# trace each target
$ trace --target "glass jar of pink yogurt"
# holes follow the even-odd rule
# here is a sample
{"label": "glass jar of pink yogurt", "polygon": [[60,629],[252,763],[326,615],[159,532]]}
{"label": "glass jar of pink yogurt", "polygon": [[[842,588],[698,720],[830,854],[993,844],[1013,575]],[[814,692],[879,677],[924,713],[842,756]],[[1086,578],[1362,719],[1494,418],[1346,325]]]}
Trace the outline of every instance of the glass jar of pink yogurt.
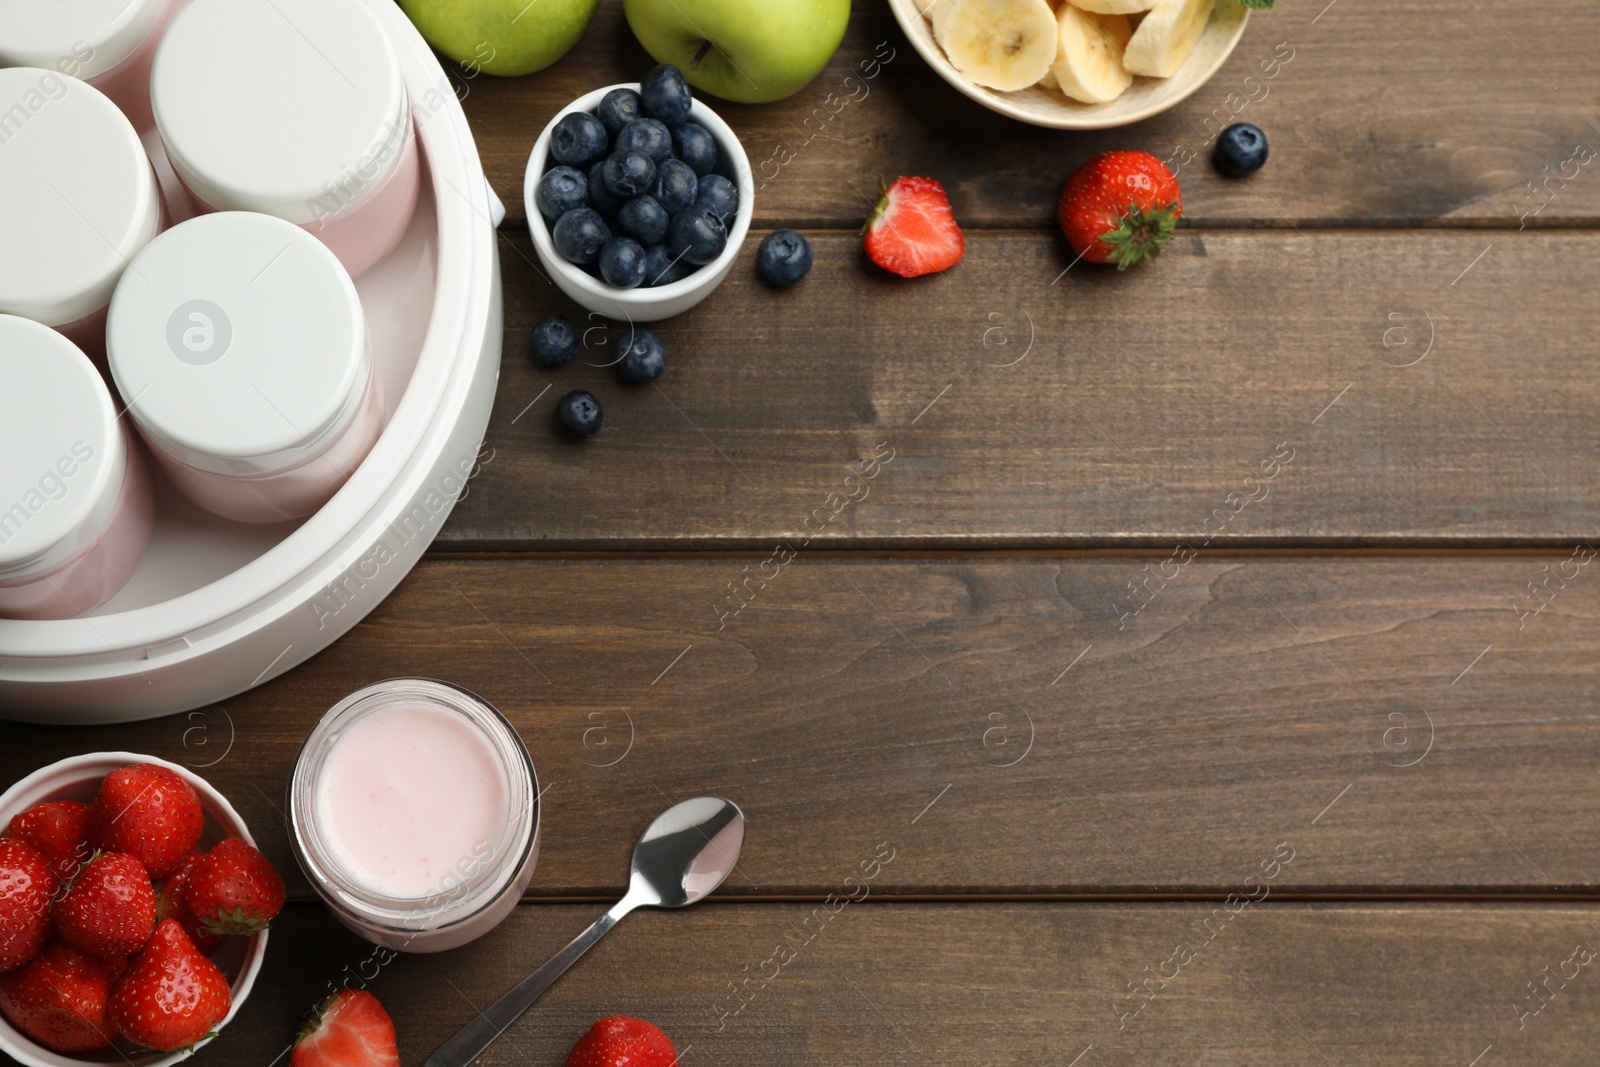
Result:
{"label": "glass jar of pink yogurt", "polygon": [[409,226],[418,201],[421,167],[409,99],[398,58],[376,14],[361,0],[195,0],[175,16],[156,55],[151,84],[156,125],[167,154],[195,212],[238,210],[266,212],[302,227],[327,245],[353,276],[360,276],[394,249]]}
{"label": "glass jar of pink yogurt", "polygon": [[60,334],[29,319],[0,314],[0,514],[0,617],[15,619],[57,619],[77,617],[98,608],[126,585],[151,541],[155,500],[144,460],[122,422],[103,377],[85,354]]}
{"label": "glass jar of pink yogurt", "polygon": [[156,47],[170,19],[182,5],[184,0],[0,0],[0,67],[20,66],[52,69],[95,86],[118,106],[138,131],[153,129],[150,95],[151,69]]}
{"label": "glass jar of pink yogurt", "polygon": [[538,855],[539,791],[532,761],[516,730],[492,705],[464,689],[431,679],[398,678],[370,685],[334,705],[306,738],[293,772],[288,795],[292,845],[302,870],[336,917],[356,934],[393,950],[424,953],[452,949],[483,935],[509,915],[529,883]]}

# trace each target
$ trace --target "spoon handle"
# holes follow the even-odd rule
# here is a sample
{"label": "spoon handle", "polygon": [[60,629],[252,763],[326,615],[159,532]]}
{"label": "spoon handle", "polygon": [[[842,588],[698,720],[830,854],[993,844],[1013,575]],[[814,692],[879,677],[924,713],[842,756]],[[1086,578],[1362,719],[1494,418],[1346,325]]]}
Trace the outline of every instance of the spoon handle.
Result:
{"label": "spoon handle", "polygon": [[496,1001],[442,1046],[424,1063],[423,1067],[466,1067],[526,1011],[539,996],[598,940],[637,905],[631,899],[624,899],[614,906],[542,965]]}

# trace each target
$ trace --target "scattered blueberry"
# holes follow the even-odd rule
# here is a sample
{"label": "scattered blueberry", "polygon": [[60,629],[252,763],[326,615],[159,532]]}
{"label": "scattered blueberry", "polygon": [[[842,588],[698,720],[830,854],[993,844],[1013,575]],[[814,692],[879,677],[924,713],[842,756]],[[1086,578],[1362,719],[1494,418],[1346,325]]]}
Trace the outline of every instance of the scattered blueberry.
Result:
{"label": "scattered blueberry", "polygon": [[813,263],[813,251],[807,239],[793,229],[779,229],[768,234],[762,241],[758,251],[758,269],[763,278],[771,284],[780,287],[791,286],[807,275]]}
{"label": "scattered blueberry", "polygon": [[698,184],[697,205],[707,207],[726,223],[732,220],[738,209],[739,197],[737,187],[728,179],[720,175],[708,174],[699,178]]}
{"label": "scattered blueberry", "polygon": [[558,253],[571,262],[581,265],[593,264],[597,259],[601,249],[611,238],[610,229],[597,212],[590,208],[577,208],[564,213],[557,221],[553,229],[553,242]]}
{"label": "scattered blueberry", "polygon": [[702,202],[673,217],[669,230],[668,245],[674,256],[694,265],[704,265],[713,261],[723,252],[727,243],[727,230],[720,216]]}
{"label": "scattered blueberry", "polygon": [[632,89],[618,88],[607,93],[595,113],[610,135],[614,138],[627,123],[643,116],[641,96]]}
{"label": "scattered blueberry", "polygon": [[649,383],[660,376],[666,365],[666,352],[659,339],[651,331],[635,327],[629,335],[619,335],[616,344],[616,366],[619,377],[628,384],[641,385]]}
{"label": "scattered blueberry", "polygon": [[560,165],[546,172],[539,182],[535,196],[536,205],[543,216],[552,223],[567,211],[588,206],[588,182],[584,173],[570,166]]}
{"label": "scattered blueberry", "polygon": [[635,288],[643,282],[645,275],[645,250],[639,243],[628,237],[615,237],[602,247],[599,258],[600,274],[604,281],[617,288]]}
{"label": "scattered blueberry", "polygon": [[530,339],[530,351],[534,361],[541,366],[552,367],[562,366],[573,360],[578,348],[578,335],[570,320],[558,315],[545,315],[534,325]]}
{"label": "scattered blueberry", "polygon": [[678,159],[669,159],[658,164],[656,198],[669,214],[675,214],[691,206],[698,197],[698,185],[696,173],[689,165]]}
{"label": "scattered blueberry", "polygon": [[690,271],[690,266],[674,257],[669,247],[664,244],[651,245],[646,251],[644,287],[655,287],[667,285],[686,277]]}
{"label": "scattered blueberry", "polygon": [[648,195],[641,195],[626,202],[617,214],[617,225],[624,232],[646,245],[657,244],[665,239],[670,220],[669,211],[653,197]]}
{"label": "scattered blueberry", "polygon": [[644,76],[641,85],[641,97],[645,114],[659,120],[670,127],[685,122],[690,112],[693,96],[680,70],[675,66],[663,64],[655,67]]}
{"label": "scattered blueberry", "polygon": [[617,134],[615,150],[620,153],[636,152],[647,156],[654,162],[659,163],[672,155],[672,139],[669,129],[660,121],[653,118],[642,118],[629,123]]}
{"label": "scattered blueberry", "polygon": [[599,430],[603,421],[603,411],[597,399],[590,393],[584,390],[573,390],[561,397],[557,404],[558,417],[566,431],[576,438],[587,438]]}
{"label": "scattered blueberry", "polygon": [[591,164],[588,174],[588,196],[589,204],[607,218],[614,218],[627,198],[612,192],[605,184],[603,172],[605,160]]}
{"label": "scattered blueberry", "polygon": [[708,129],[698,123],[688,122],[671,130],[672,147],[677,158],[690,165],[698,176],[708,175],[714,172],[718,159],[718,153],[715,141]]}
{"label": "scattered blueberry", "polygon": [[575,166],[581,166],[604,157],[609,149],[609,135],[600,120],[588,112],[573,112],[563,117],[554,128],[550,144],[550,155],[557,163]]}
{"label": "scattered blueberry", "polygon": [[1218,138],[1214,156],[1215,166],[1224,174],[1231,177],[1244,177],[1260,169],[1267,160],[1269,148],[1265,134],[1258,127],[1248,123],[1238,123],[1226,128]]}
{"label": "scattered blueberry", "polygon": [[656,180],[656,165],[648,156],[635,152],[618,151],[606,159],[601,172],[605,186],[620,197],[630,198],[652,190]]}

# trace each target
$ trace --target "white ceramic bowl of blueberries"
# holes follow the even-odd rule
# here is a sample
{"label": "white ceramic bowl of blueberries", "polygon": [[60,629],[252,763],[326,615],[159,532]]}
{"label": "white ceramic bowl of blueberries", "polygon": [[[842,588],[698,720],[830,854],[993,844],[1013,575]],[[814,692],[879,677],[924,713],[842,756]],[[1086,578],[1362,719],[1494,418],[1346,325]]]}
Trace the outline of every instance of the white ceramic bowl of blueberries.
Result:
{"label": "white ceramic bowl of blueberries", "polygon": [[576,304],[610,318],[630,322],[654,321],[680,314],[702,301],[730,272],[753,217],[753,177],[748,158],[733,130],[703,102],[695,100],[675,67],[653,68],[643,82],[606,86],[581,96],[553,118],[534,144],[525,176],[524,199],[533,245],[552,279]]}

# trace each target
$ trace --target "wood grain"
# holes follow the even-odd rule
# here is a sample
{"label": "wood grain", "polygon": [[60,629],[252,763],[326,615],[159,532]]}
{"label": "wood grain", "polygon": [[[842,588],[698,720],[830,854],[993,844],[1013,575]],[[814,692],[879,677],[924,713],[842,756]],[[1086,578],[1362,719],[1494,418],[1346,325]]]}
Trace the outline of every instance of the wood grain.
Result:
{"label": "wood grain", "polygon": [[[930,174],[947,184],[959,218],[967,227],[1049,227],[1061,182],[1080,162],[1101,151],[1137,147],[1178,163],[1190,224],[1202,227],[1489,225],[1591,225],[1600,213],[1600,178],[1591,164],[1570,163],[1579,144],[1599,150],[1600,69],[1591,56],[1600,34],[1600,10],[1586,0],[1555,0],[1541,5],[1536,26],[1513,0],[1427,0],[1381,5],[1319,0],[1280,0],[1273,11],[1255,13],[1235,54],[1204,88],[1170,112],[1125,129],[1086,133],[1044,130],[996,115],[950,88],[915,54],[882,0],[858,0],[845,41],[829,67],[808,87],[785,101],[762,105],[716,105],[738,133],[764,186],[757,191],[756,226],[857,228],[880,175]],[[519,79],[455,76],[491,182],[515,218],[523,215],[522,187],[528,152],[542,127],[573,98],[601,85],[636,80],[653,62],[629,32],[619,3],[606,3],[578,46],[551,69]],[[1232,121],[1251,121],[1269,132],[1272,162],[1248,183],[1222,179],[1208,162],[1213,136]]]}
{"label": "wood grain", "polygon": [[[400,674],[445,678],[482,694],[514,720],[530,748],[544,788],[541,860],[529,893],[540,898],[621,894],[635,838],[668,802],[711,792],[735,799],[751,819],[744,858],[728,890],[743,897],[823,897],[881,840],[926,835],[875,891],[887,895],[1218,896],[1234,890],[1285,839],[1301,852],[1276,887],[1297,894],[1592,894],[1600,890],[1600,866],[1588,828],[1600,824],[1596,712],[1600,578],[1566,556],[1505,558],[836,560],[801,554],[786,564],[749,560],[427,561],[369,619],[309,664],[221,707],[148,724],[69,730],[7,725],[0,781],[74,752],[124,748],[196,764],[239,808],[275,862],[292,869],[282,826],[283,791],[302,738],[322,712],[359,685]],[[1563,570],[1578,575],[1564,588],[1552,580],[1539,615],[1526,583]],[[728,584],[749,579],[738,614]],[[291,891],[302,900],[310,891],[296,873]]]}
{"label": "wood grain", "polygon": [[[867,497],[815,531],[818,544],[839,548],[1170,547],[1180,539],[1210,536],[1218,546],[1563,545],[1596,534],[1600,399],[1590,367],[1600,308],[1579,265],[1600,254],[1596,237],[1580,234],[1320,233],[1192,233],[1173,244],[1158,263],[1126,275],[1078,266],[1059,237],[1014,232],[973,234],[965,260],[946,275],[906,282],[865,263],[853,235],[817,236],[814,272],[795,289],[774,292],[755,277],[753,239],[723,287],[696,310],[656,328],[670,352],[669,370],[654,387],[625,389],[604,368],[616,330],[584,317],[539,274],[525,239],[502,242],[507,289],[506,357],[489,436],[493,456],[440,537],[438,549],[764,549],[775,539],[807,536],[801,525],[880,444],[895,452]],[[531,323],[550,311],[575,316],[593,345],[577,364],[552,372],[533,367],[525,352]],[[555,400],[571,388],[591,389],[606,407],[600,436],[576,446],[551,429]],[[1294,453],[1269,495],[1224,524],[1213,517],[1282,444]]]}
{"label": "wood grain", "polygon": [[[798,931],[809,906],[706,904],[682,913],[636,913],[599,944],[478,1062],[486,1066],[558,1063],[595,1018],[616,1013],[645,1017],[665,1028],[686,1064],[876,1065],[933,1063],[1068,1067],[1143,1067],[1155,1063],[1217,1067],[1334,1064],[1344,1067],[1464,1067],[1493,1045],[1483,1062],[1544,1067],[1591,1067],[1600,982],[1574,959],[1575,946],[1600,946],[1594,907],[1491,906],[1250,904],[1226,922],[1201,905],[878,905],[870,897],[835,914],[808,945]],[[369,984],[397,1021],[403,1063],[419,1063],[459,1027],[590,921],[597,906],[523,906],[501,928],[462,950],[435,957],[403,957],[379,970],[368,946],[336,927],[320,908],[295,908],[275,929],[261,983],[203,1062],[268,1065],[292,1042],[297,1022],[331,984],[376,974]],[[1577,971],[1564,990],[1554,976],[1550,1004],[1519,1027],[1518,1014],[1537,1004],[1526,985],[1544,978]],[[763,986],[762,972],[788,931],[794,958]],[[751,990],[739,1015],[728,987],[748,978]],[[1127,985],[1149,979],[1154,998],[1130,996]],[[1173,953],[1181,943],[1198,953],[1178,968]],[[916,846],[907,841],[891,866],[912,861]]]}

